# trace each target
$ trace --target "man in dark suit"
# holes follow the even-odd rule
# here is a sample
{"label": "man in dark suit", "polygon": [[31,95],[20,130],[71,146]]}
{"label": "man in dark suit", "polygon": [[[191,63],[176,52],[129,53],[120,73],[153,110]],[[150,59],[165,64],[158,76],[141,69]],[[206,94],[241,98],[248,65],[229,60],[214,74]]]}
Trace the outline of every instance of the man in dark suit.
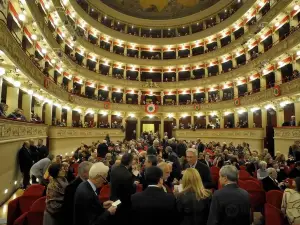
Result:
{"label": "man in dark suit", "polygon": [[158,141],[157,139],[153,141],[153,145],[152,146],[148,148],[147,153],[147,155],[157,155],[159,152],[159,148],[158,150],[159,144],[159,139]]}
{"label": "man in dark suit", "polygon": [[139,181],[142,185],[143,186],[143,190],[145,190],[146,189],[148,185],[145,178],[145,171],[146,169],[151,167],[153,166],[157,166],[157,157],[154,155],[147,155],[145,160],[144,167],[143,171],[139,174]]}
{"label": "man in dark suit", "polygon": [[89,175],[89,171],[93,164],[90,162],[85,161],[81,163],[80,164],[78,168],[78,177],[73,181],[66,187],[64,196],[63,209],[64,213],[63,214],[65,218],[65,223],[68,224],[66,223],[73,225],[73,221],[74,215],[73,213],[74,209],[74,199],[77,188],[81,183],[88,180]]}
{"label": "man in dark suit", "polygon": [[142,220],[142,225],[152,225],[157,223],[161,224],[163,218],[167,218],[169,224],[176,224],[176,200],[173,194],[169,194],[164,192],[162,188],[163,184],[163,173],[161,169],[155,166],[146,169],[146,180],[149,185],[145,191],[132,195],[131,199],[132,205],[132,217],[131,224],[136,225],[140,225]]}
{"label": "man in dark suit", "polygon": [[214,184],[213,184],[211,175],[210,170],[208,166],[202,163],[198,160],[198,154],[197,150],[193,148],[189,148],[186,152],[186,156],[187,164],[185,165],[185,169],[190,168],[195,168],[199,173],[203,182],[204,187],[207,189],[209,189],[214,188]]}
{"label": "man in dark suit", "polygon": [[293,179],[297,177],[300,177],[300,161],[297,161],[295,164],[295,166],[290,172],[288,176],[288,177]]}
{"label": "man in dark suit", "polygon": [[20,169],[23,175],[23,186],[24,190],[29,184],[30,178],[30,170],[33,164],[34,164],[34,160],[31,153],[30,148],[30,144],[27,140],[23,145],[18,154],[18,158]]}
{"label": "man in dark suit", "polygon": [[197,141],[197,147],[198,153],[202,153],[205,149],[205,146],[199,138]]}
{"label": "man in dark suit", "polygon": [[38,141],[37,150],[39,155],[39,159],[42,159],[47,157],[49,153],[49,152],[48,148],[44,145],[43,144],[43,139],[39,139]]}
{"label": "man in dark suit", "polygon": [[98,148],[97,149],[97,155],[98,157],[105,158],[105,157],[108,152],[108,148],[106,139],[105,141],[104,139],[102,144],[99,144]]}
{"label": "man in dark suit", "polygon": [[110,200],[115,201],[120,200],[122,204],[118,208],[118,209],[114,218],[113,224],[127,224],[129,223],[128,219],[128,215],[130,211],[131,205],[131,195],[135,193],[136,189],[132,173],[128,170],[131,168],[133,160],[133,155],[128,153],[127,153],[122,156],[121,160],[121,164],[112,168],[110,175],[110,181],[111,193]]}
{"label": "man in dark suit", "polygon": [[238,172],[237,168],[231,165],[226,165],[221,168],[219,181],[223,188],[215,192],[213,196],[208,220],[207,225],[250,225],[251,223],[250,209],[251,209],[250,201],[250,197],[248,193],[244,190],[239,188],[237,184],[238,180]]}
{"label": "man in dark suit", "polygon": [[262,180],[263,187],[266,192],[270,191],[271,190],[280,190],[280,186],[282,186],[285,184],[283,183],[278,183],[277,178],[277,172],[273,167],[272,169],[271,167],[267,169],[269,176],[263,179]]}
{"label": "man in dark suit", "polygon": [[112,201],[108,201],[101,204],[97,193],[97,189],[103,186],[104,183],[106,183],[106,179],[108,172],[109,168],[101,162],[97,163],[93,164],[89,172],[89,179],[81,183],[78,187],[75,194],[74,205],[74,220],[73,225],[91,225],[108,224],[108,222],[110,215],[114,215],[116,211],[116,207],[112,206]]}

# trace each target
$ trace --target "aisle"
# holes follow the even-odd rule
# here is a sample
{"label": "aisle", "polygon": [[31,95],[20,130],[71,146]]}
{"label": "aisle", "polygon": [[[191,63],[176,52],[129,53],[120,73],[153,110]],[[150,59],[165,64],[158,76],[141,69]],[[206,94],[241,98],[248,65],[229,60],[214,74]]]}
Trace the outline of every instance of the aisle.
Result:
{"label": "aisle", "polygon": [[19,190],[18,189],[14,195],[13,193],[13,195],[5,204],[0,207],[0,223],[1,225],[5,225],[7,220],[7,211],[8,203],[12,200],[22,195],[24,191],[25,190],[20,189]]}

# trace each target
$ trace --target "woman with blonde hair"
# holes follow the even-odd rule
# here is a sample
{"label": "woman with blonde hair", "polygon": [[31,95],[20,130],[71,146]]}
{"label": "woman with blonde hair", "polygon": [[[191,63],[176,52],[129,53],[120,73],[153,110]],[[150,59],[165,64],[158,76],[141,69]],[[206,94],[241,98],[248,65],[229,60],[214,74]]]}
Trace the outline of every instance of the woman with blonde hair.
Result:
{"label": "woman with blonde hair", "polygon": [[180,225],[191,225],[206,224],[208,219],[209,212],[211,199],[211,195],[212,195],[210,191],[205,189],[200,175],[196,169],[193,168],[189,168],[185,170],[182,180],[182,192],[179,193],[177,197],[177,208],[180,214],[181,220]]}

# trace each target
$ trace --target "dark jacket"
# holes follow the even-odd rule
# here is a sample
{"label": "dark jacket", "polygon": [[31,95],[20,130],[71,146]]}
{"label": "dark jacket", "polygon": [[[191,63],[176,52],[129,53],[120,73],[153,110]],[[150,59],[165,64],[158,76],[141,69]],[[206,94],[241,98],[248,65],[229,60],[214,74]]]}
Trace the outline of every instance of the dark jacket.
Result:
{"label": "dark jacket", "polygon": [[290,172],[288,176],[290,177],[288,178],[293,178],[293,179],[300,176],[300,170],[296,169],[298,168],[293,168]]}
{"label": "dark jacket", "polygon": [[37,150],[39,155],[39,159],[42,159],[47,157],[49,153],[49,152],[48,148],[44,145],[40,146],[37,146]]}
{"label": "dark jacket", "polygon": [[251,225],[250,206],[251,208],[250,201],[250,197],[248,193],[244,190],[239,188],[237,184],[229,184],[221,189],[216,191],[213,196],[207,225]]}
{"label": "dark jacket", "polygon": [[19,163],[21,172],[23,173],[25,171],[29,172],[30,170],[30,169],[34,163],[34,161],[31,154],[30,149],[25,149],[27,148],[23,147],[19,150],[18,157]]}
{"label": "dark jacket", "polygon": [[163,192],[165,191],[161,188],[155,187],[148,187],[145,191],[132,195],[131,199],[132,205],[132,217],[131,224],[134,225],[141,225],[141,224],[145,225],[164,224],[163,220],[168,222],[166,223],[174,225],[178,224],[176,209],[176,200],[174,195]]}
{"label": "dark jacket", "polygon": [[103,143],[99,145],[97,151],[97,156],[102,158],[106,158],[105,157],[108,152],[108,146],[104,143]]}
{"label": "dark jacket", "polygon": [[[198,160],[196,164],[195,168],[199,173],[203,182],[204,187],[207,189],[215,188],[214,187],[214,185],[212,181],[211,173],[209,167],[205,164],[204,164]],[[185,169],[190,168],[189,164],[186,164],[185,167]]]}
{"label": "dark jacket", "polygon": [[268,176],[269,177],[267,177],[263,179],[262,180],[263,187],[266,192],[270,191],[271,190],[280,190],[280,188],[278,186],[278,182],[274,181]]}
{"label": "dark jacket", "polygon": [[83,181],[80,177],[78,177],[66,187],[64,196],[63,209],[64,220],[66,224],[67,223],[73,225],[73,221],[74,215],[73,210],[74,212],[74,205],[75,195],[77,188]]}
{"label": "dark jacket", "polygon": [[78,187],[75,194],[74,205],[74,225],[107,225],[108,223],[109,216],[109,212],[105,210],[100,202],[98,197],[92,188],[88,181],[83,181]]}
{"label": "dark jacket", "polygon": [[181,143],[179,145],[178,143],[177,150],[177,154],[179,158],[187,156],[186,155],[186,150],[187,148],[185,144]]}
{"label": "dark jacket", "polygon": [[206,224],[207,222],[209,213],[211,198],[208,198],[197,201],[195,193],[189,192],[185,192],[187,193],[181,193],[177,198],[177,209],[179,213],[180,217],[180,225],[193,225]]}
{"label": "dark jacket", "polygon": [[174,152],[172,152],[168,154],[168,161],[172,162],[172,170],[170,175],[173,179],[175,178],[179,180],[180,180],[181,176],[181,173],[182,169],[180,163],[180,162],[176,153]]}
{"label": "dark jacket", "polygon": [[147,153],[147,155],[157,155],[158,153],[157,149],[152,145],[152,146],[148,148]]}
{"label": "dark jacket", "polygon": [[203,152],[205,150],[205,146],[201,141],[198,145],[198,153]]}

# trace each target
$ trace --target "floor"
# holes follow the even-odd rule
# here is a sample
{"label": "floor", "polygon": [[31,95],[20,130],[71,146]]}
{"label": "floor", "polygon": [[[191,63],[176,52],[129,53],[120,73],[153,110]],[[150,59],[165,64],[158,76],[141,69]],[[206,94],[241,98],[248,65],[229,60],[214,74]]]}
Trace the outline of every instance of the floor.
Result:
{"label": "floor", "polygon": [[5,204],[0,207],[0,223],[1,225],[5,225],[7,220],[7,211],[8,203],[12,200],[22,195],[24,191],[22,189],[18,189],[20,190],[17,190],[15,194],[13,194],[13,195]]}

